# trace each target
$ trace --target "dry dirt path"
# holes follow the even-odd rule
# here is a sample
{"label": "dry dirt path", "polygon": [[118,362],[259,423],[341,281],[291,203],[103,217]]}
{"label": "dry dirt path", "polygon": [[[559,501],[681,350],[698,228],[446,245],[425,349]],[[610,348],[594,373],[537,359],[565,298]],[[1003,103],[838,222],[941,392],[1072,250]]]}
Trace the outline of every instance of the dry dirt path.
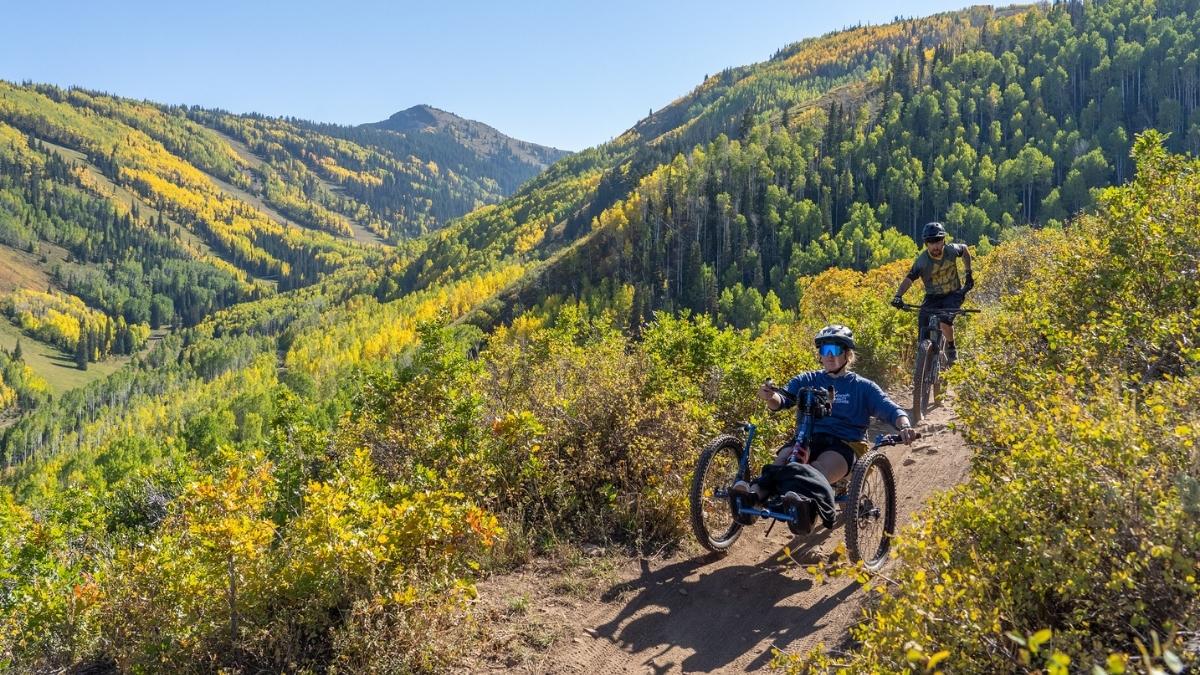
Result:
{"label": "dry dirt path", "polygon": [[[829,648],[847,641],[847,630],[861,615],[862,592],[855,582],[837,578],[817,585],[796,563],[779,561],[786,546],[800,563],[816,562],[831,553],[844,537],[843,525],[808,538],[795,538],[780,524],[765,538],[766,522],[746,529],[727,556],[686,553],[663,559],[618,560],[596,583],[587,584],[587,566],[580,567],[576,579],[543,563],[480,583],[479,609],[484,629],[484,652],[463,670],[472,672],[607,673],[749,672],[766,668],[774,646],[795,653],[824,642]],[[952,413],[942,406],[921,423],[925,436],[911,446],[894,446],[887,451],[897,476],[899,525],[903,527],[931,494],[964,480],[971,456],[962,438],[947,428]]]}

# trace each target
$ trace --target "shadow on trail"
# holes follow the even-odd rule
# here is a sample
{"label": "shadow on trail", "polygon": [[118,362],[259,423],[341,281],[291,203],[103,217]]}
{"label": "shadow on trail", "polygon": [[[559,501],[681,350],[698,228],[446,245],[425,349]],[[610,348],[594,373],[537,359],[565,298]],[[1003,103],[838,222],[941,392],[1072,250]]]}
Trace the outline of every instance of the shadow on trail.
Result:
{"label": "shadow on trail", "polygon": [[[745,667],[749,670],[765,667],[771,657],[767,644],[784,646],[820,628],[826,615],[850,597],[858,586],[853,583],[826,598],[814,593],[815,605],[784,604],[791,597],[814,590],[813,580],[790,578],[784,571],[795,563],[779,560],[783,553],[782,547],[774,556],[756,565],[719,566],[720,557],[714,555],[683,561],[652,571],[644,560],[640,577],[611,587],[602,597],[607,602],[618,601],[634,593],[612,620],[595,628],[596,637],[608,639],[635,656],[646,667],[654,671],[680,669],[685,672],[710,671],[723,668],[755,649],[763,652]],[[807,538],[795,538],[788,547],[794,560],[805,565],[815,561],[815,547],[832,534],[840,534],[840,530],[826,531]],[[677,663],[659,661],[673,647],[694,651]],[[711,573],[703,570],[713,565]]]}

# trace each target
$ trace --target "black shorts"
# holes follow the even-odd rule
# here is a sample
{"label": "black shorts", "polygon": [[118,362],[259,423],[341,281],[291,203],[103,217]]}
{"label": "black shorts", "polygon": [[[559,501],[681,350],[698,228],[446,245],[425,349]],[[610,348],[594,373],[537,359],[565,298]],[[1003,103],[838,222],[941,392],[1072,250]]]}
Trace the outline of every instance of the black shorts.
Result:
{"label": "black shorts", "polygon": [[[827,434],[819,433],[814,435],[809,445],[809,464],[824,453],[832,452],[841,455],[846,462],[848,471],[853,469],[856,459],[856,454],[847,441]],[[763,467],[760,477],[752,481],[759,484],[770,493],[782,492],[791,489],[789,481],[795,473],[785,465],[768,464]]]}
{"label": "black shorts", "polygon": [[[816,433],[810,441],[808,463],[812,463],[817,457],[827,452],[834,452],[841,455],[845,459],[848,468],[852,468],[857,458],[855,453],[847,441],[825,433]],[[790,447],[790,444],[782,447]]]}
{"label": "black shorts", "polygon": [[[955,291],[947,294],[932,296],[926,296],[920,310],[918,318],[919,334],[919,339],[926,338],[925,331],[931,315],[940,310],[953,310],[960,309],[964,300],[963,293]],[[940,323],[952,325],[956,314],[940,316]]]}
{"label": "black shorts", "polygon": [[845,440],[826,434],[819,433],[814,435],[810,445],[809,463],[813,462],[819,456],[827,452],[834,452],[841,455],[845,459],[848,470],[854,466],[856,458],[855,452]]}

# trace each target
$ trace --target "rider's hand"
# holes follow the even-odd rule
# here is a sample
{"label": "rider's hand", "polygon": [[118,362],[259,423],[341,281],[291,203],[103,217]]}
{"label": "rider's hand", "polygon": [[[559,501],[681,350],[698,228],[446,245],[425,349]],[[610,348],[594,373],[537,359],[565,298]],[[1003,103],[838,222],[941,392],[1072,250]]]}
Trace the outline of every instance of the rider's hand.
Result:
{"label": "rider's hand", "polygon": [[899,430],[899,434],[903,443],[906,444],[910,444],[920,436],[912,427],[906,427]]}
{"label": "rider's hand", "polygon": [[769,379],[761,385],[757,393],[757,395],[765,401],[769,410],[773,412],[779,410],[783,405],[783,401],[782,397],[778,395],[775,387],[772,381]]}
{"label": "rider's hand", "polygon": [[904,309],[904,302],[902,296],[896,294],[892,299],[890,304],[894,307],[898,309]]}
{"label": "rider's hand", "polygon": [[965,281],[964,285],[962,289],[964,294],[972,290],[975,284],[972,272],[968,270],[965,275]]}

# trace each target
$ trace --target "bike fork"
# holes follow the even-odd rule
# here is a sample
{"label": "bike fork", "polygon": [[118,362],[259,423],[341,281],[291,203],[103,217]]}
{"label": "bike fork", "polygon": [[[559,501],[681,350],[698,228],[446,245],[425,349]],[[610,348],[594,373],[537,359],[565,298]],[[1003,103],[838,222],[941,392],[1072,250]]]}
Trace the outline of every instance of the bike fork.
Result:
{"label": "bike fork", "polygon": [[749,460],[753,442],[756,431],[756,426],[750,423],[746,423],[743,428],[747,434],[745,444],[740,458],[739,465],[740,477],[749,478]]}

